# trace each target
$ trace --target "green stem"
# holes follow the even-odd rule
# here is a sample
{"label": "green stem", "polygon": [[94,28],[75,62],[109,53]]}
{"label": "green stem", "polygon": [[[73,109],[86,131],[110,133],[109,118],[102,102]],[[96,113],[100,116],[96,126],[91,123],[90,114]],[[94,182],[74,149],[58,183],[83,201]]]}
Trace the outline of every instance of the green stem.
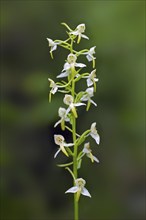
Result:
{"label": "green stem", "polygon": [[[77,167],[77,156],[78,152],[77,149],[78,151],[77,146],[78,148],[77,144],[75,144],[74,147],[73,162],[73,173],[76,180],[78,176]],[[75,193],[74,195],[74,220],[78,220],[79,219],[78,215],[79,217],[78,210],[78,202],[76,197],[78,196]],[[76,123],[76,119],[72,113],[73,120],[72,121],[72,132],[73,142],[76,143]],[[75,93],[75,82],[73,79],[72,84],[72,95],[74,99]],[[75,186],[75,182],[74,180],[74,184]],[[74,73],[73,74],[74,76]]]}

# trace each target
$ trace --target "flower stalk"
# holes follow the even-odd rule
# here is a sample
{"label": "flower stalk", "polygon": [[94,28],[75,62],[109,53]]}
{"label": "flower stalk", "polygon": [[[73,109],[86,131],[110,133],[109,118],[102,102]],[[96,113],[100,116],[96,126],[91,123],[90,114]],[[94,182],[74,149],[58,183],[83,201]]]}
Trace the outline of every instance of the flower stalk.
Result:
{"label": "flower stalk", "polygon": [[[82,39],[90,39],[84,34],[85,30],[85,24],[79,24],[74,30],[69,27],[66,23],[62,23],[67,29],[68,38],[65,40],[54,40],[47,38],[49,44],[51,57],[53,60],[53,53],[59,46],[69,51],[67,58],[62,70],[56,78],[58,79],[65,78],[65,79],[58,82],[48,78],[50,85],[49,102],[51,102],[52,97],[58,92],[65,93],[63,100],[65,106],[58,108],[58,116],[61,118],[55,123],[54,127],[60,126],[63,132],[66,129],[71,132],[72,136],[72,143],[66,143],[65,137],[59,134],[54,134],[54,140],[55,144],[59,147],[57,151],[54,156],[55,159],[59,153],[61,153],[70,160],[66,163],[58,164],[58,166],[64,168],[69,171],[73,179],[73,187],[69,188],[65,193],[74,193],[74,220],[79,220],[79,203],[81,195],[91,197],[90,193],[85,187],[86,182],[83,178],[79,177],[79,170],[82,164],[82,160],[86,157],[90,158],[91,162],[95,162],[100,163],[96,156],[93,155],[91,147],[89,142],[84,142],[91,136],[99,146],[100,139],[99,135],[96,129],[96,122],[93,122],[90,127],[80,135],[77,131],[78,107],[82,106],[86,106],[86,111],[89,111],[92,103],[96,108],[97,104],[91,99],[96,91],[96,84],[98,80],[96,76],[95,62],[96,58],[94,55],[96,46],[92,47],[89,49],[83,49],[79,51],[74,50],[74,45],[75,43],[79,44]],[[89,73],[83,71],[86,66],[86,64],[78,62],[79,56],[85,56],[86,60],[92,63],[92,71]],[[76,84],[81,80],[87,80],[87,88],[83,91],[76,91]]]}

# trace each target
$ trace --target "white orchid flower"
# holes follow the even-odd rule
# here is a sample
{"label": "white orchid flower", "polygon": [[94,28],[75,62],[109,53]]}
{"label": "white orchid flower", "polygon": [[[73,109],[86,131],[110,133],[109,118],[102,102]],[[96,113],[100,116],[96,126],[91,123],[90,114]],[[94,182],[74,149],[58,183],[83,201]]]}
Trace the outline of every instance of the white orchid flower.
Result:
{"label": "white orchid flower", "polygon": [[81,101],[88,101],[88,103],[91,103],[95,105],[96,106],[98,105],[90,98],[94,96],[93,94],[94,90],[94,89],[92,86],[91,88],[87,88],[85,92],[87,93],[84,95],[83,96],[81,99]]}
{"label": "white orchid flower", "polygon": [[67,58],[67,61],[64,65],[64,67],[61,74],[60,74],[56,77],[59,78],[67,77],[72,73],[72,69],[73,71],[75,67],[79,67],[81,68],[86,67],[86,65],[82,63],[76,63],[77,57],[75,54],[71,53],[70,53]]}
{"label": "white orchid flower", "polygon": [[56,153],[55,152],[54,158],[56,158],[56,157],[61,150],[67,157],[69,156],[65,148],[65,147],[69,147],[75,145],[72,143],[68,143],[70,144],[65,143],[65,140],[63,136],[61,135],[56,135],[55,133],[54,138],[55,144],[59,145],[60,147]]}
{"label": "white orchid flower", "polygon": [[87,59],[90,63],[91,60],[93,63],[93,69],[95,66],[95,61],[96,57],[94,57],[95,51],[96,46],[93,47],[88,50],[90,51],[83,53],[85,54]]}
{"label": "white orchid flower", "polygon": [[54,81],[52,79],[48,78],[48,80],[50,83],[50,88],[52,88],[50,92],[53,94],[55,94],[57,92],[58,88],[58,87]]}
{"label": "white orchid flower", "polygon": [[48,38],[47,39],[48,43],[49,41],[49,47],[51,47],[50,52],[52,59],[53,57],[53,56],[52,52],[57,49],[57,44],[58,46],[59,42],[54,42],[52,39]]}
{"label": "white orchid flower", "polygon": [[69,122],[70,121],[69,117],[68,117],[66,112],[68,111],[64,108],[60,107],[58,111],[58,114],[61,119],[57,122],[56,122],[54,126],[55,128],[58,124],[62,124],[61,125],[62,130],[64,130],[65,126],[64,127],[65,122]]}
{"label": "white orchid flower", "polygon": [[95,54],[95,50],[96,46],[93,47],[88,50],[90,51],[83,53],[85,54],[87,59],[88,59],[89,62],[97,58],[92,55]]}
{"label": "white orchid flower", "polygon": [[69,106],[66,112],[68,114],[70,110],[71,110],[75,117],[77,118],[77,114],[75,106],[76,107],[84,105],[87,105],[83,103],[74,103],[73,100],[74,102],[73,96],[69,95],[66,94],[64,97],[63,101],[66,105],[70,105]]}
{"label": "white orchid flower", "polygon": [[99,163],[99,161],[92,153],[92,151],[90,147],[90,143],[89,142],[84,144],[83,153],[85,153],[87,157],[89,157],[93,163],[94,161],[98,163]]}
{"label": "white orchid flower", "polygon": [[78,43],[79,43],[81,39],[81,38],[90,39],[86,36],[87,35],[81,34],[85,32],[85,24],[80,24],[76,27],[75,31],[72,31],[69,33],[75,35],[73,36],[78,36],[77,44]]}
{"label": "white orchid flower", "polygon": [[91,196],[88,190],[84,187],[86,183],[86,181],[82,178],[79,178],[75,179],[75,186],[72,187],[65,192],[66,193],[77,193],[77,202],[79,199],[81,194],[85,196],[91,197]]}
{"label": "white orchid flower", "polygon": [[48,80],[50,83],[50,87],[51,89],[49,95],[49,103],[51,100],[51,94],[53,94],[54,95],[57,91],[58,90],[58,86],[56,84],[52,79],[48,78]]}
{"label": "white orchid flower", "polygon": [[96,122],[92,123],[90,130],[91,130],[91,131],[89,135],[91,135],[91,137],[95,140],[98,145],[99,145],[100,141],[100,137],[97,131],[96,126]]}
{"label": "white orchid flower", "polygon": [[98,80],[96,77],[96,69],[95,69],[88,75],[90,76],[85,76],[82,78],[87,78],[87,86],[89,87],[96,83]]}

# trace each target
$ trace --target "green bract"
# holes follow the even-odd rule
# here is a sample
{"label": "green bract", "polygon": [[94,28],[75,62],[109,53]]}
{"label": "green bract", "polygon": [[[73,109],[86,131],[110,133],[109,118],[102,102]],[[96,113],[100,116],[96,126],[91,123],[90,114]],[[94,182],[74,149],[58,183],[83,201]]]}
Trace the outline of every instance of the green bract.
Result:
{"label": "green bract", "polygon": [[[58,112],[58,116],[61,118],[55,123],[54,127],[60,126],[63,131],[66,129],[71,132],[72,136],[72,143],[66,143],[64,137],[60,134],[55,134],[54,137],[55,144],[59,147],[57,151],[54,156],[55,159],[59,152],[70,159],[67,163],[60,164],[57,166],[67,169],[70,173],[73,178],[73,182],[74,186],[67,190],[65,193],[74,193],[74,220],[78,220],[78,204],[80,195],[91,197],[91,196],[87,189],[84,187],[86,182],[83,178],[78,178],[78,171],[81,167],[84,156],[90,158],[91,161],[99,163],[99,160],[92,154],[92,150],[89,142],[84,143],[87,139],[92,137],[95,140],[96,144],[100,144],[100,137],[97,131],[96,126],[96,122],[93,122],[90,127],[81,134],[77,134],[76,121],[79,116],[78,113],[78,107],[82,106],[82,107],[86,106],[86,110],[88,111],[92,103],[96,108],[97,104],[93,100],[94,94],[96,91],[96,83],[99,81],[96,77],[95,61],[96,59],[95,54],[95,50],[96,46],[94,46],[89,49],[83,49],[79,51],[74,50],[74,45],[75,43],[79,44],[82,39],[89,39],[84,33],[86,29],[85,24],[79,24],[74,30],[69,27],[66,23],[62,23],[67,29],[67,33],[68,37],[64,40],[54,40],[47,38],[49,45],[51,57],[53,58],[53,52],[58,48],[56,47],[61,47],[69,51],[64,64],[63,68],[60,72],[56,77],[59,81],[55,83],[53,79],[48,78],[50,85],[49,101],[51,102],[51,96],[59,92],[61,93],[65,93],[62,98],[64,107],[59,107]],[[89,73],[84,71],[86,64],[79,62],[80,56],[85,56],[87,59],[86,60],[93,63],[93,68]],[[76,84],[81,80],[86,80],[87,86],[84,91],[76,92]],[[63,77],[66,80],[62,80]]]}

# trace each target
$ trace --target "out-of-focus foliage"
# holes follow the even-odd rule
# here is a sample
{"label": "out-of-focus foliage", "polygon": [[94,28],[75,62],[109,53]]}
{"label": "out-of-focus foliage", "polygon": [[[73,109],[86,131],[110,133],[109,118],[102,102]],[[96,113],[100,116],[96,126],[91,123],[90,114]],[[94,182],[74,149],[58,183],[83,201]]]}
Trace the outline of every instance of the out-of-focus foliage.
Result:
{"label": "out-of-focus foliage", "polygon": [[[144,49],[145,41],[145,1],[37,1],[1,1],[1,44],[2,50],[1,85],[2,89],[1,104],[1,168],[2,172],[1,185],[1,220],[68,220],[72,219],[72,195],[65,195],[64,191],[72,184],[69,174],[62,169],[56,167],[53,156],[56,151],[56,147],[53,142],[53,134],[62,132],[58,126],[55,130],[53,126],[58,119],[57,112],[63,97],[57,95],[53,98],[51,106],[48,102],[49,85],[47,79],[49,77],[55,79],[62,69],[67,53],[60,49],[54,52],[55,60],[51,60],[46,37],[62,39],[66,37],[64,33],[64,27],[59,24],[64,21],[74,28],[81,23],[86,23],[86,32],[90,39],[90,44],[96,45],[97,67],[98,79],[96,101],[98,105],[96,109],[93,105],[90,113],[86,113],[82,108],[79,113],[78,128],[80,132],[90,127],[90,121],[97,121],[97,127],[101,136],[101,144],[98,148],[92,143],[94,154],[101,160],[99,165],[94,164],[91,173],[89,160],[84,164],[81,176],[88,180],[87,187],[92,195],[92,199],[81,198],[80,207],[82,220],[125,220],[144,219],[145,205],[144,189],[145,177],[145,152],[144,148],[145,124],[145,53]],[[89,47],[88,40],[82,40],[80,47]],[[66,138],[71,139],[67,131]],[[64,157],[58,159],[63,161]]]}

